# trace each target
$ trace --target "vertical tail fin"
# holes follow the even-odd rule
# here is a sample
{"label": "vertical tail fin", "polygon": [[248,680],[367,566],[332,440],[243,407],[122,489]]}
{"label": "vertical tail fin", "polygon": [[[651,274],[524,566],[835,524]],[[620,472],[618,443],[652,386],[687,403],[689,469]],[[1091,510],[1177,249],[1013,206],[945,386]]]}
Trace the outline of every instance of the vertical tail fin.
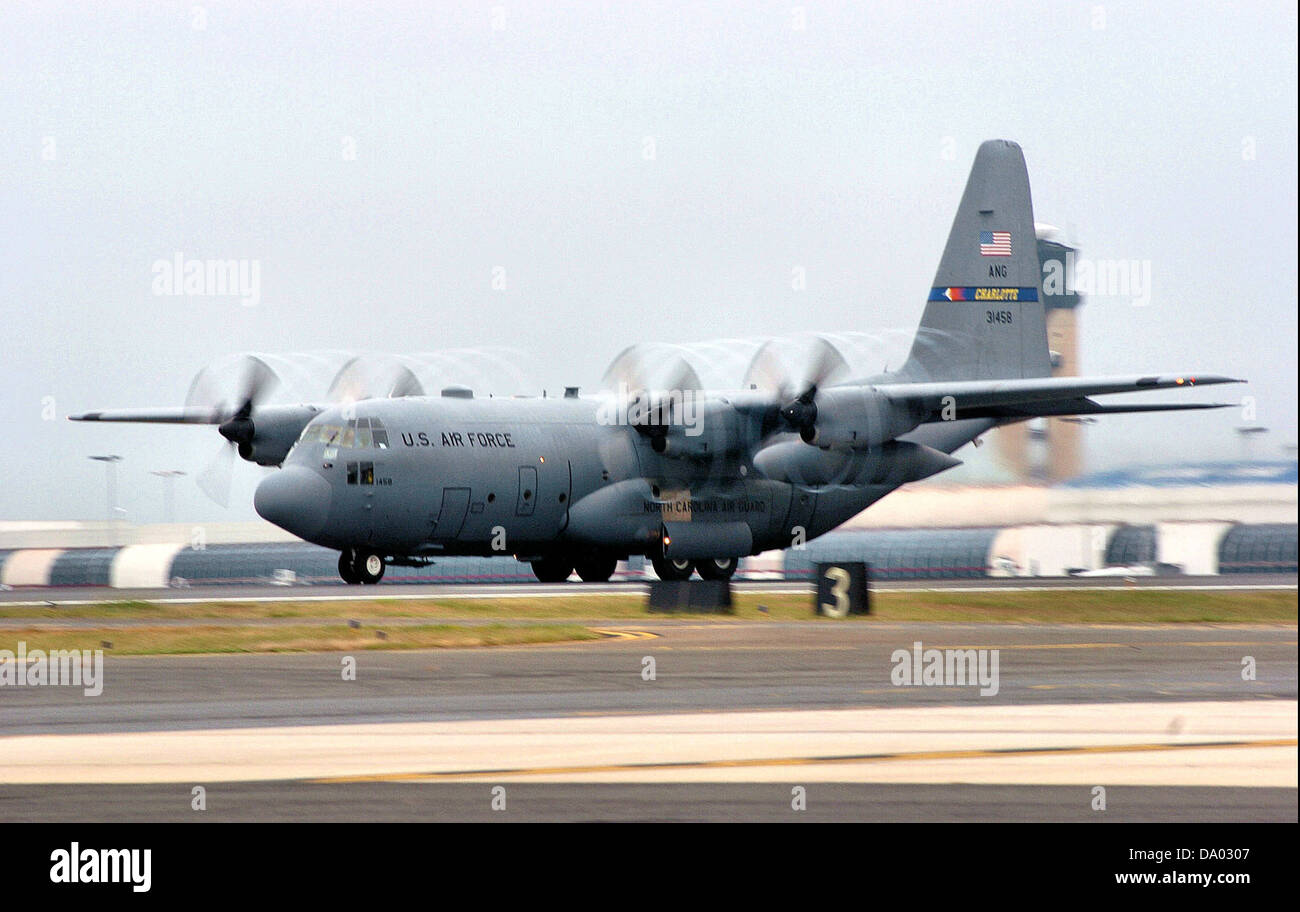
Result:
{"label": "vertical tail fin", "polygon": [[917,379],[1007,379],[1049,376],[1051,372],[1044,308],[1041,299],[1041,277],[1027,169],[1021,147],[1010,141],[990,140],[979,146],[933,285],[911,353],[901,372]]}

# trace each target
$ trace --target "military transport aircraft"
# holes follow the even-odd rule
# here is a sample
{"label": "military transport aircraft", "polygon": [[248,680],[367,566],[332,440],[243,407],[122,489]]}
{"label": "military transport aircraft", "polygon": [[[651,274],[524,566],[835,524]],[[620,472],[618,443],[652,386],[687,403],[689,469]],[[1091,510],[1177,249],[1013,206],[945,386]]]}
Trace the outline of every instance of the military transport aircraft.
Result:
{"label": "military transport aircraft", "polygon": [[728,578],[742,556],[799,544],[829,531],[902,485],[961,464],[952,453],[999,425],[1045,416],[1080,416],[1222,407],[1214,404],[1101,404],[1094,396],[1242,381],[1190,372],[1097,377],[1052,377],[1028,175],[1021,147],[1009,141],[988,141],[978,149],[909,357],[896,371],[845,379],[843,358],[823,342],[800,378],[793,379],[770,349],[759,349],[740,390],[699,390],[686,370],[676,388],[654,388],[625,370],[619,396],[579,397],[575,389],[553,398],[477,398],[464,386],[426,397],[417,384],[397,382],[379,395],[342,405],[258,405],[270,382],[264,362],[252,359],[240,394],[226,407],[97,411],[71,416],[72,420],[214,424],[244,460],[282,468],[259,482],[253,503],[260,516],[310,542],[340,551],[339,574],[349,583],[378,583],[388,565],[421,566],[443,555],[510,555],[529,562],[541,581],[608,580],[619,559],[646,554],[662,579]]}

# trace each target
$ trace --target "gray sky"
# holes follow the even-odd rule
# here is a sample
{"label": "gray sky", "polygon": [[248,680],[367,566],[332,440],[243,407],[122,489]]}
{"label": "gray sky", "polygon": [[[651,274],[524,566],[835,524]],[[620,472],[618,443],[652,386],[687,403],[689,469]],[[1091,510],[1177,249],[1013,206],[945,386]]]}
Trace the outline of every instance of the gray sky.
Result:
{"label": "gray sky", "polygon": [[[400,353],[498,345],[523,350],[536,387],[596,386],[606,365],[627,343],[824,331],[885,332],[898,352],[916,324],[977,144],[988,137],[1016,139],[1026,151],[1038,220],[1065,227],[1086,256],[1150,263],[1151,303],[1095,295],[1081,312],[1084,373],[1208,370],[1249,377],[1251,386],[1193,393],[1207,399],[1254,395],[1257,422],[1273,429],[1258,453],[1272,456],[1296,441],[1296,12],[1293,4],[1080,3],[840,4],[547,4],[507,2],[474,4],[5,4],[0,7],[0,301],[5,329],[1,400],[10,426],[0,519],[103,517],[103,470],[87,454],[122,453],[120,502],[133,522],[161,520],[161,483],[149,469],[201,471],[220,443],[213,429],[70,425],[62,416],[88,408],[180,404],[196,370],[232,352],[336,349]],[[1195,415],[1109,418],[1087,430],[1089,466],[1236,457],[1240,410]],[[258,261],[260,299],[154,295],[153,263],[184,256]],[[241,463],[229,511],[215,506],[187,479],[177,488],[180,519],[252,518],[251,492],[262,470]],[[794,268],[806,270],[806,290],[791,288]]]}

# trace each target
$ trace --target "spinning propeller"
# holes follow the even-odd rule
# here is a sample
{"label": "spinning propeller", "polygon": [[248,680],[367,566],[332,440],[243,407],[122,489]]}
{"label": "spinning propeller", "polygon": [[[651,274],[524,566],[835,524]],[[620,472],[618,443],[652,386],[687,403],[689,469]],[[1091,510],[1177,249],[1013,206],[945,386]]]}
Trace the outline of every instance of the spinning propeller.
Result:
{"label": "spinning propeller", "polygon": [[[756,389],[770,393],[780,405],[774,414],[785,429],[799,433],[804,442],[810,442],[814,434],[818,412],[816,397],[819,389],[847,375],[850,368],[840,351],[825,337],[817,336],[802,355],[797,371],[791,371],[772,341],[763,344],[755,354],[746,372],[743,383],[745,389]],[[779,427],[766,427],[767,434]]]}

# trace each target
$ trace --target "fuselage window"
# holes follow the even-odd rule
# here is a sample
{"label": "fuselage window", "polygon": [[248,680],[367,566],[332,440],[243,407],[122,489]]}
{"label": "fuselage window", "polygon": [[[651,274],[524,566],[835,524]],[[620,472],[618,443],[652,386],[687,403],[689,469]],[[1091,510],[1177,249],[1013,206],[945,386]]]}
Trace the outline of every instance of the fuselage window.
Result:
{"label": "fuselage window", "polygon": [[358,462],[348,462],[346,465],[346,484],[353,485],[357,484],[358,474]]}
{"label": "fuselage window", "polygon": [[365,485],[374,485],[374,473],[373,462],[360,462],[360,484]]}

